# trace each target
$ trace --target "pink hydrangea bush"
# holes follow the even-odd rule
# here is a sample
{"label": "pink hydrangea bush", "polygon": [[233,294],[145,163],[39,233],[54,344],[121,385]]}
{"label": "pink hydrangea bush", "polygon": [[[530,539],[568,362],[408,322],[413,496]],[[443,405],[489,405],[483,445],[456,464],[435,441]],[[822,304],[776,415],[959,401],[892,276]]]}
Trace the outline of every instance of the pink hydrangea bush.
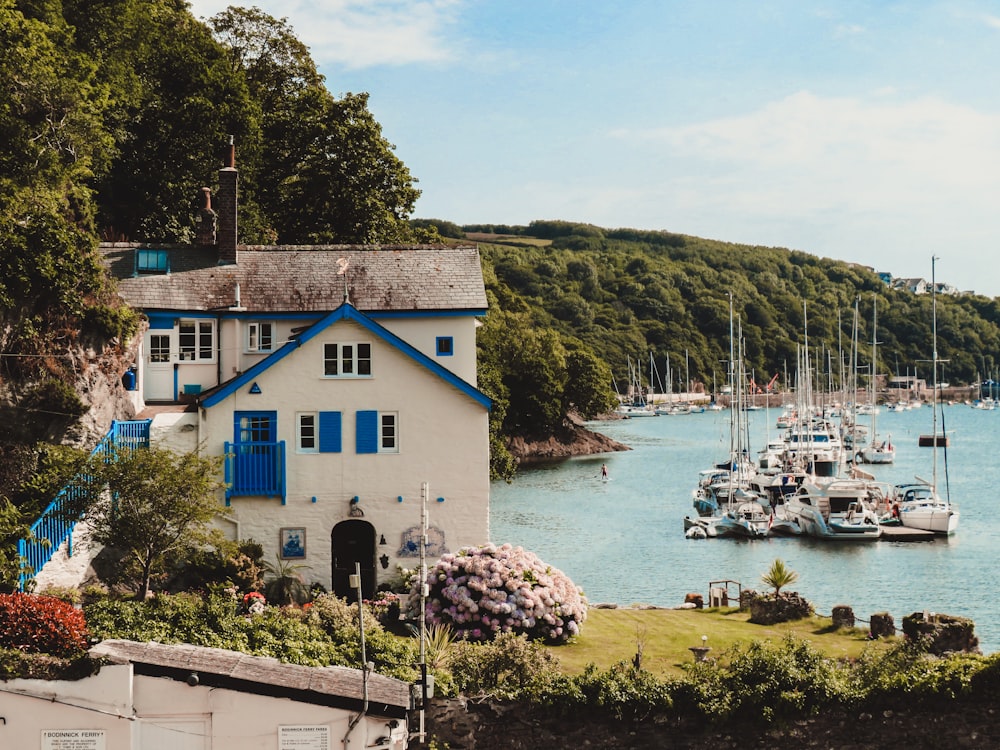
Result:
{"label": "pink hydrangea bush", "polygon": [[[428,625],[442,624],[451,627],[457,637],[487,642],[500,633],[524,634],[531,638],[554,642],[564,642],[578,633],[587,613],[587,602],[582,593],[564,573],[543,563],[535,554],[509,544],[466,547],[455,553],[446,553],[428,570],[427,581],[429,591],[425,609]],[[420,608],[420,580],[416,576],[407,603],[407,615],[416,619]]]}

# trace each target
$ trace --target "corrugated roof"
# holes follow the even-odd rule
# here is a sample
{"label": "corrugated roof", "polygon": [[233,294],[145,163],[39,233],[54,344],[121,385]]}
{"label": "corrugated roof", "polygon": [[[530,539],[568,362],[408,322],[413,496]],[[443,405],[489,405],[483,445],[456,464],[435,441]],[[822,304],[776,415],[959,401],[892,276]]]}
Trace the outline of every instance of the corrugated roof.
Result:
{"label": "corrugated roof", "polygon": [[[105,243],[100,248],[106,264],[119,283],[119,292],[129,305],[138,309],[206,311],[226,309],[236,305],[236,288],[239,284],[239,306],[250,312],[295,313],[334,310],[344,301],[345,283],[349,301],[362,312],[449,311],[486,311],[487,303],[478,249],[475,245],[351,246],[240,246],[237,264],[219,265],[214,248],[144,244]],[[167,249],[170,257],[169,274],[133,276],[137,248]]]}

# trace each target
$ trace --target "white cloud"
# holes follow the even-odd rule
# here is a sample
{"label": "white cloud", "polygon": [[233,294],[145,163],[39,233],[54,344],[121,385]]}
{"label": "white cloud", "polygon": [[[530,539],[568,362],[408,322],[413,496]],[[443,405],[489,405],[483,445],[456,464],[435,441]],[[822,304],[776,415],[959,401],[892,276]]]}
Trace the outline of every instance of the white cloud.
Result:
{"label": "white cloud", "polygon": [[[308,46],[317,66],[334,65],[354,69],[380,65],[394,65],[452,60],[454,45],[448,35],[465,0],[297,0],[289,2],[278,0],[256,0],[253,4],[276,18],[286,18],[298,38]],[[225,0],[193,0],[192,11],[196,16],[207,18],[232,4]]]}
{"label": "white cloud", "polygon": [[851,98],[824,98],[803,91],[744,115],[642,132],[619,132],[618,137],[641,138],[652,149],[664,149],[666,159],[703,160],[711,167],[705,183],[705,196],[713,194],[731,206],[743,204],[745,210],[787,214],[790,206],[806,216],[835,208],[867,213],[877,210],[899,211],[902,205],[921,211],[948,201],[984,202],[1000,190],[1000,118],[930,97],[900,102],[873,101]]}
{"label": "white cloud", "polygon": [[835,36],[840,37],[853,36],[865,33],[866,30],[864,26],[857,24],[838,24],[835,28]]}

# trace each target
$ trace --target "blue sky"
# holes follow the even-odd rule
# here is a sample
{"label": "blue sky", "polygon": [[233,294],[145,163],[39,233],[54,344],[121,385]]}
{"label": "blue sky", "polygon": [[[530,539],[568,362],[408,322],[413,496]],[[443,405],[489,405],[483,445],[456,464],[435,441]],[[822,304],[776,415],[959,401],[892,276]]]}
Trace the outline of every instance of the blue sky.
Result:
{"label": "blue sky", "polygon": [[[332,93],[369,91],[369,107],[423,191],[413,216],[469,223],[526,224],[535,219],[558,219],[614,227],[659,229],[740,243],[784,247],[863,264],[901,276],[930,277],[935,254],[937,280],[996,297],[1000,291],[1000,4],[965,0],[927,2],[640,0],[260,0],[252,4],[287,22],[309,48]],[[232,3],[193,0],[192,13],[205,19]]]}

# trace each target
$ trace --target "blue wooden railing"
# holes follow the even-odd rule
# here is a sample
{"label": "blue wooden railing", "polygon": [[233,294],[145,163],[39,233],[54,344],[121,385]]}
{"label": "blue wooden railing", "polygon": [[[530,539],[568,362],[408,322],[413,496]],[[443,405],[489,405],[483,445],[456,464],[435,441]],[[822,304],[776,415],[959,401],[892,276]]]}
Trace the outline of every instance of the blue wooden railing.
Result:
{"label": "blue wooden railing", "polygon": [[247,442],[225,443],[225,465],[226,505],[230,504],[231,498],[235,496],[252,496],[279,497],[283,505],[286,500],[285,463],[285,441],[272,442],[249,441]]}
{"label": "blue wooden railing", "polygon": [[[72,556],[72,533],[78,520],[69,515],[66,508],[79,507],[77,501],[85,483],[74,480],[57,495],[31,527],[29,536],[18,541],[18,552],[21,563],[19,587],[23,592],[27,583],[51,558],[63,542],[67,540],[68,554]],[[92,451],[91,455],[107,454],[114,448],[149,447],[151,420],[119,421],[115,420],[105,436]]]}

